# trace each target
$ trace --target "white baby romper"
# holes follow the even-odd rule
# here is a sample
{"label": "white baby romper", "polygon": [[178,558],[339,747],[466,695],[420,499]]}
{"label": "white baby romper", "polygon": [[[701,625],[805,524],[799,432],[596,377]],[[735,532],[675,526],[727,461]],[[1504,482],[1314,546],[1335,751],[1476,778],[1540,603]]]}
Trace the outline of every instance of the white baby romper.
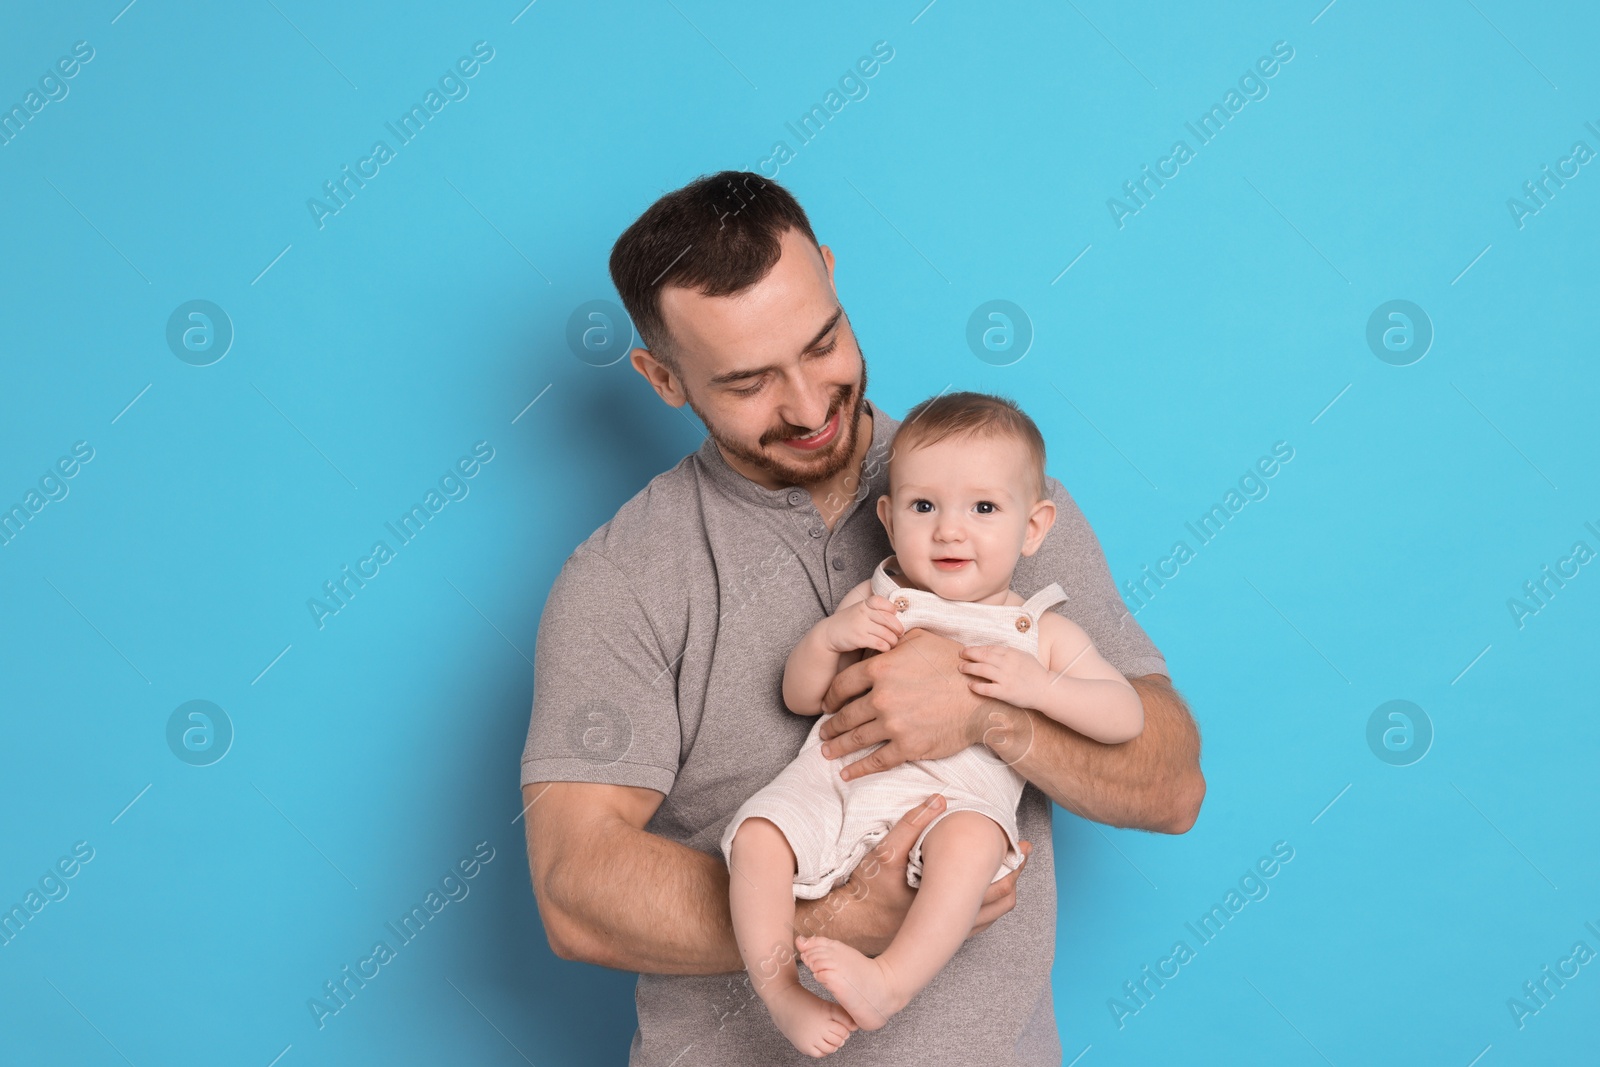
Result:
{"label": "white baby romper", "polygon": [[[720,842],[725,860],[731,860],[731,844],[741,821],[754,816],[769,819],[782,830],[796,856],[795,897],[818,900],[843,882],[906,812],[936,792],[946,796],[946,809],[920,832],[908,858],[907,882],[914,887],[920,884],[922,839],[947,814],[968,809],[987,815],[1003,828],[1010,842],[1007,853],[991,882],[1000,880],[1021,864],[1016,814],[1025,779],[981,743],[942,759],[913,761],[848,782],[839,777],[841,767],[876,750],[880,744],[829,761],[821,753],[820,726],[832,715],[820,715],[797,757],[770,783],[750,797],[733,816]],[[1004,644],[1038,657],[1039,615],[1068,597],[1054,582],[1020,605],[1009,606],[947,601],[930,592],[898,585],[889,573],[896,561],[892,555],[876,567],[870,589],[893,604],[906,631],[918,626],[967,646]]]}

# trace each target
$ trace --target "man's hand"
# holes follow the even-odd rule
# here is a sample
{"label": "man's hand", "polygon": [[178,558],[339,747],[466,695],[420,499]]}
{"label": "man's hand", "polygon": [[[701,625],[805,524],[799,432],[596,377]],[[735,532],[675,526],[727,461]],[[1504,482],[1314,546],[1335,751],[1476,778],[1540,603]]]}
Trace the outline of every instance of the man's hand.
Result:
{"label": "man's hand", "polygon": [[[944,797],[936,794],[906,813],[851,875],[847,882],[819,900],[797,901],[796,932],[806,937],[820,933],[848,943],[866,955],[878,956],[888,947],[901,925],[918,890],[911,888],[906,881],[909,853],[922,829],[944,810]],[[1020,841],[1024,862],[1014,871],[988,887],[968,937],[978,934],[1016,905],[1015,884],[1031,850],[1031,842]]]}
{"label": "man's hand", "polygon": [[841,777],[847,781],[896,766],[908,760],[946,758],[984,739],[986,699],[973,694],[958,666],[961,644],[919,628],[912,628],[891,651],[868,657],[838,672],[823,698],[823,713],[838,712],[822,724],[823,755],[831,760],[885,741],[877,750],[841,768]]}
{"label": "man's hand", "polygon": [[1117,745],[1101,744],[1040,713],[972,694],[958,665],[961,645],[918,628],[912,628],[892,651],[868,657],[838,673],[822,699],[822,712],[836,712],[820,726],[825,757],[836,758],[883,742],[876,750],[843,766],[840,777],[850,780],[916,759],[938,759],[980,742],[1060,806],[1094,822],[1171,833],[1185,833],[1196,821],[1205,793],[1198,729],[1183,699],[1163,674],[1129,678],[1144,708],[1144,730],[1138,737]]}

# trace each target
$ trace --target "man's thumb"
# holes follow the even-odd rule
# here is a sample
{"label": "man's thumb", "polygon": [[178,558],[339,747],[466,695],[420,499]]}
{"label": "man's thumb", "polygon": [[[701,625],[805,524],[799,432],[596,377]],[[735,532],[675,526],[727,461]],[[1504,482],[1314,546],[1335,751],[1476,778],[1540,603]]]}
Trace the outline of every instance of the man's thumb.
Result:
{"label": "man's thumb", "polygon": [[897,863],[904,864],[912,846],[925,825],[944,808],[945,800],[942,794],[934,794],[926,800],[912,808],[895,823],[873,851],[869,863],[862,866],[870,866],[869,876],[875,873],[879,865]]}
{"label": "man's thumb", "polygon": [[895,826],[895,831],[904,827],[906,832],[919,832],[933,818],[943,810],[945,805],[945,797],[941,794],[933,794],[927,800],[908,811]]}

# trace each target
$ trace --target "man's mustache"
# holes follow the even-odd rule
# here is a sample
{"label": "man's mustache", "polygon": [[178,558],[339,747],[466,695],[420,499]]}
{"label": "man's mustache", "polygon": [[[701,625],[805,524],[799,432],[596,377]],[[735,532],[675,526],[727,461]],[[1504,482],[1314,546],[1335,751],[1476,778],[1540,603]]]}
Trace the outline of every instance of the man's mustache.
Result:
{"label": "man's mustache", "polygon": [[[817,428],[809,429],[795,427],[769,433],[762,438],[761,444],[765,445],[812,432]],[[831,405],[822,425],[826,425],[844,405],[854,387],[849,385],[836,397],[835,402]]]}

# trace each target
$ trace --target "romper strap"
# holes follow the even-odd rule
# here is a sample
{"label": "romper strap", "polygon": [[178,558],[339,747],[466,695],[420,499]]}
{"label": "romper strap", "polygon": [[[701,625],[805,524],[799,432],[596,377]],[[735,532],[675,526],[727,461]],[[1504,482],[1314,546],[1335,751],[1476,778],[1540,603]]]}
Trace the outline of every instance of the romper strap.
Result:
{"label": "romper strap", "polygon": [[1046,610],[1070,598],[1058,583],[1051,583],[1026,600],[1022,606],[1023,610],[1036,620]]}

